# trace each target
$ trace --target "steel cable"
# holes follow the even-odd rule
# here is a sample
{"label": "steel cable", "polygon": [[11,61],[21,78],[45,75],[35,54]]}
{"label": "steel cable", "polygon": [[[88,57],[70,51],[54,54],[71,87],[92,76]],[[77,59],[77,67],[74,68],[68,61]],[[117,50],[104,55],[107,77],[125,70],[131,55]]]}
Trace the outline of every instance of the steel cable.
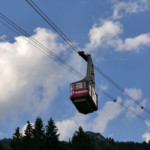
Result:
{"label": "steel cable", "polygon": [[[72,47],[74,51],[78,53],[81,50],[73,43],[72,43],[70,39],[58,28],[54,22],[52,22],[52,21],[38,6],[31,0],[26,0],[29,5],[45,20],[60,36],[61,37],[63,38],[66,43]],[[101,70],[98,66],[94,65],[95,66],[95,70],[105,78],[113,85],[124,94],[137,105],[142,109],[145,109],[143,110],[150,114],[150,111],[139,103],[126,92],[124,88],[123,88],[117,83],[113,80]]]}
{"label": "steel cable", "polygon": [[[6,16],[1,13],[0,14],[0,18],[2,18],[6,23],[2,22],[0,19],[0,23],[1,23],[8,28],[14,32],[19,35],[25,35],[24,39],[28,41],[34,46],[37,48],[43,53],[50,58],[57,61],[61,65],[71,72],[75,75],[79,77],[80,79],[84,77],[84,75],[79,72],[60,58],[55,54],[52,52],[42,44],[38,41],[32,37],[25,31],[12,21],[6,17]],[[99,90],[106,96],[119,104],[123,107],[127,109],[127,110],[131,112],[141,119],[143,119],[145,121],[146,119],[142,116],[133,111],[129,108],[123,104],[119,102],[109,94],[105,91],[101,89]],[[12,28],[9,26],[10,25],[14,28]],[[29,38],[25,38],[26,36]],[[6,24],[7,22],[9,25]],[[96,88],[98,89],[97,86]]]}

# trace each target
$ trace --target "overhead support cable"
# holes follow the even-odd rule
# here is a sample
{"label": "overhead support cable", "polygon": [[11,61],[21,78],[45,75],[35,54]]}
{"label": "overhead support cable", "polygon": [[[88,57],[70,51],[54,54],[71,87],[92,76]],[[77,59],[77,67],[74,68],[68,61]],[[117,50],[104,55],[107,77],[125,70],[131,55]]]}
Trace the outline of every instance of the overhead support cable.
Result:
{"label": "overhead support cable", "polygon": [[[24,35],[24,36],[29,38],[30,39],[29,42],[34,46],[37,48],[43,53],[54,60],[58,62],[62,65],[68,70],[71,71],[80,78],[85,76],[83,76],[83,75],[72,67],[62,59],[55,54],[55,53],[50,50],[37,40],[34,38],[29,35],[31,34],[29,34],[25,31],[12,21],[6,17],[6,16],[1,13],[0,14],[0,18],[4,20],[7,23],[5,23],[1,21],[0,22],[4,25],[6,26],[11,30],[19,35]],[[7,25],[8,24],[10,25]],[[14,28],[11,28],[12,27]]]}
{"label": "overhead support cable", "polygon": [[[22,37],[26,40],[31,44],[37,48],[43,53],[50,58],[56,61],[61,65],[67,69],[67,70],[71,72],[75,75],[80,78],[82,78],[85,76],[79,72],[60,58],[55,54],[52,52],[42,44],[38,41],[32,37],[24,30],[15,23],[9,19],[4,15],[1,12],[0,14],[0,18],[4,20],[7,23],[4,23],[4,22],[0,20],[0,24],[1,23],[8,28],[18,35],[24,35],[25,37]],[[105,90],[100,89],[101,92],[106,96],[119,104],[123,107],[135,114],[136,116],[144,120],[147,120],[142,116],[141,116],[123,104],[119,102],[109,94],[104,91]],[[29,38],[25,38],[26,36]]]}
{"label": "overhead support cable", "polygon": [[78,50],[79,51],[81,50],[73,43],[72,42],[62,31],[58,28],[55,24],[42,10],[31,0],[26,0],[29,5],[44,19],[56,32],[61,36],[59,37],[62,37],[64,41],[66,41],[67,44],[71,46],[69,47],[72,47],[78,54]]}
{"label": "overhead support cable", "polygon": [[117,103],[128,111],[135,115],[136,116],[140,119],[146,121],[147,121],[147,119],[133,110],[132,109],[121,102],[119,101],[108,93],[104,90],[103,89],[99,89],[106,97],[110,98],[113,102]]}
{"label": "overhead support cable", "polygon": [[[36,6],[38,5],[34,3],[33,0],[26,0],[29,5],[45,20],[60,36],[61,37],[63,38],[65,42],[73,48],[73,50],[79,54],[80,49],[73,43],[72,42],[66,35],[62,32],[50,18],[41,10],[39,6]],[[94,65],[95,66],[95,70],[105,78],[113,85],[124,94],[137,105],[142,109],[144,109],[144,111],[150,114],[150,111],[139,103],[126,92],[125,89],[124,89],[117,83],[113,80],[101,70],[98,66]]]}
{"label": "overhead support cable", "polygon": [[141,105],[139,104],[141,103],[139,103],[130,96],[126,91],[127,90],[125,90],[117,83],[113,80],[107,75],[105,75],[107,74],[103,72],[100,68],[95,65],[95,68],[97,71],[98,72],[104,77],[118,89],[123,93],[130,99],[135,102],[139,107],[140,105],[140,108],[143,109],[145,108]]}

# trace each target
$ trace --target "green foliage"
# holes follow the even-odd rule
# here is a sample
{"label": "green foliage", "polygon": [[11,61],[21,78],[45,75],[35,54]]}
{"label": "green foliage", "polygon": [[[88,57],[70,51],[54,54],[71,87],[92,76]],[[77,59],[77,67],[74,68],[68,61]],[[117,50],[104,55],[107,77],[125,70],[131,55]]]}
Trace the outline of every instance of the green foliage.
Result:
{"label": "green foliage", "polygon": [[63,141],[59,142],[61,141],[59,141],[58,149],[61,150],[70,150],[70,143]]}
{"label": "green foliage", "polygon": [[[61,141],[59,141],[59,138],[58,129],[54,122],[52,118],[50,118],[46,126],[44,128],[43,123],[41,118],[37,117],[34,123],[34,125],[31,125],[29,121],[27,121],[27,125],[23,136],[21,134],[19,130],[19,127],[17,127],[14,134],[13,135],[11,140],[9,139],[4,139],[0,141],[0,150],[150,150],[150,142],[146,143],[146,142],[141,143],[129,142],[116,142],[111,138],[106,138],[106,140],[103,136],[99,136],[99,138],[97,138],[98,133],[86,132],[85,133],[81,126],[75,132],[73,136],[69,142]],[[10,143],[10,147],[9,148],[8,143]]]}
{"label": "green foliage", "polygon": [[25,135],[23,136],[22,140],[22,144],[20,148],[22,148],[24,150],[33,150],[33,128],[29,121],[27,121],[27,126],[24,132]]}
{"label": "green foliage", "polygon": [[8,149],[10,146],[10,142],[11,144],[12,139],[8,138],[5,138],[0,141],[0,142],[4,149]]}
{"label": "green foliage", "polygon": [[46,149],[49,150],[56,150],[58,147],[59,138],[59,134],[57,134],[58,130],[52,118],[49,119],[51,120],[49,120],[47,125],[46,128],[45,139],[46,137]]}
{"label": "green foliage", "polygon": [[3,146],[1,142],[0,143],[0,150],[3,150]]}
{"label": "green foliage", "polygon": [[32,129],[33,141],[33,150],[40,150],[44,149],[44,133],[45,131],[44,130],[43,123],[41,118],[37,117],[36,121],[35,119],[34,128]]}
{"label": "green foliage", "polygon": [[19,127],[17,127],[15,133],[13,135],[12,140],[10,144],[11,149],[14,150],[20,150],[21,142],[21,135],[19,129],[20,131]]}
{"label": "green foliage", "polygon": [[78,131],[75,132],[72,138],[71,142],[71,146],[72,150],[94,150],[95,148],[88,134],[83,131],[82,127],[79,127]]}
{"label": "green foliage", "polygon": [[24,133],[25,133],[25,134],[24,138],[29,139],[31,139],[33,136],[32,132],[33,134],[33,130],[32,126],[28,120],[27,122],[27,126]]}

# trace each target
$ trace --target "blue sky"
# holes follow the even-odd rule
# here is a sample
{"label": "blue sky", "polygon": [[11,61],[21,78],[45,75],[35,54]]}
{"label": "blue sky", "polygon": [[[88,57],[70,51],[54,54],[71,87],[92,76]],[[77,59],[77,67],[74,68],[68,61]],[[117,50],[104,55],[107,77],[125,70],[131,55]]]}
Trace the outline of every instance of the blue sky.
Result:
{"label": "blue sky", "polygon": [[[95,71],[97,90],[99,98],[99,107],[98,111],[91,114],[85,115],[79,114],[71,102],[69,98],[70,83],[79,80],[79,78],[52,59],[43,54],[40,50],[32,45],[28,39],[23,36],[16,34],[0,23],[0,115],[0,139],[6,137],[11,137],[18,125],[22,131],[28,119],[32,124],[37,116],[41,117],[45,125],[51,116],[58,127],[60,135],[60,140],[68,140],[73,134],[76,129],[81,125],[85,131],[99,132],[106,137],[111,137],[118,141],[134,141],[139,142],[150,140],[150,114],[141,109],[131,100],[117,89],[107,80]],[[97,0],[85,0],[67,1],[49,0],[41,1],[37,0],[36,3],[47,15],[78,47],[87,53],[91,53],[94,63],[110,77],[126,90],[125,91],[139,103],[148,109],[150,108],[150,94],[149,96],[150,71],[149,67],[150,63],[149,59],[150,55],[150,23],[149,19],[150,9],[150,2],[147,0],[126,1],[112,0],[101,1]],[[16,0],[12,1],[6,0],[1,2],[0,9],[2,13],[30,34],[30,37],[34,38],[81,73],[85,74],[86,68],[86,64],[59,36],[27,3],[25,0]],[[101,93],[97,88],[101,88],[111,95],[128,108],[146,119],[141,119],[117,103],[114,103],[112,100]]]}

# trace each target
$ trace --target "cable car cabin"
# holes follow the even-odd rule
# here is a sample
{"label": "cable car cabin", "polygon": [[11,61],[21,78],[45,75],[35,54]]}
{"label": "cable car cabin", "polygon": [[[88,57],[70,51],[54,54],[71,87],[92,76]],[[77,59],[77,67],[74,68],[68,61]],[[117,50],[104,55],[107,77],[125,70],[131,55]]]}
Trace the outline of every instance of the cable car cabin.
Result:
{"label": "cable car cabin", "polygon": [[89,83],[88,81],[85,81],[81,82],[76,82],[71,84],[70,98],[77,109],[80,113],[87,114],[97,110],[98,108],[98,104],[97,95],[94,89]]}
{"label": "cable car cabin", "polygon": [[94,66],[92,62],[92,59],[90,54],[84,54],[84,52],[83,51],[79,51],[78,53],[86,62],[87,60],[87,72],[85,77],[81,80],[70,84],[71,88],[70,93],[70,98],[73,103],[77,109],[80,113],[87,114],[96,111],[98,108],[98,97],[95,91],[95,83],[94,70]]}

